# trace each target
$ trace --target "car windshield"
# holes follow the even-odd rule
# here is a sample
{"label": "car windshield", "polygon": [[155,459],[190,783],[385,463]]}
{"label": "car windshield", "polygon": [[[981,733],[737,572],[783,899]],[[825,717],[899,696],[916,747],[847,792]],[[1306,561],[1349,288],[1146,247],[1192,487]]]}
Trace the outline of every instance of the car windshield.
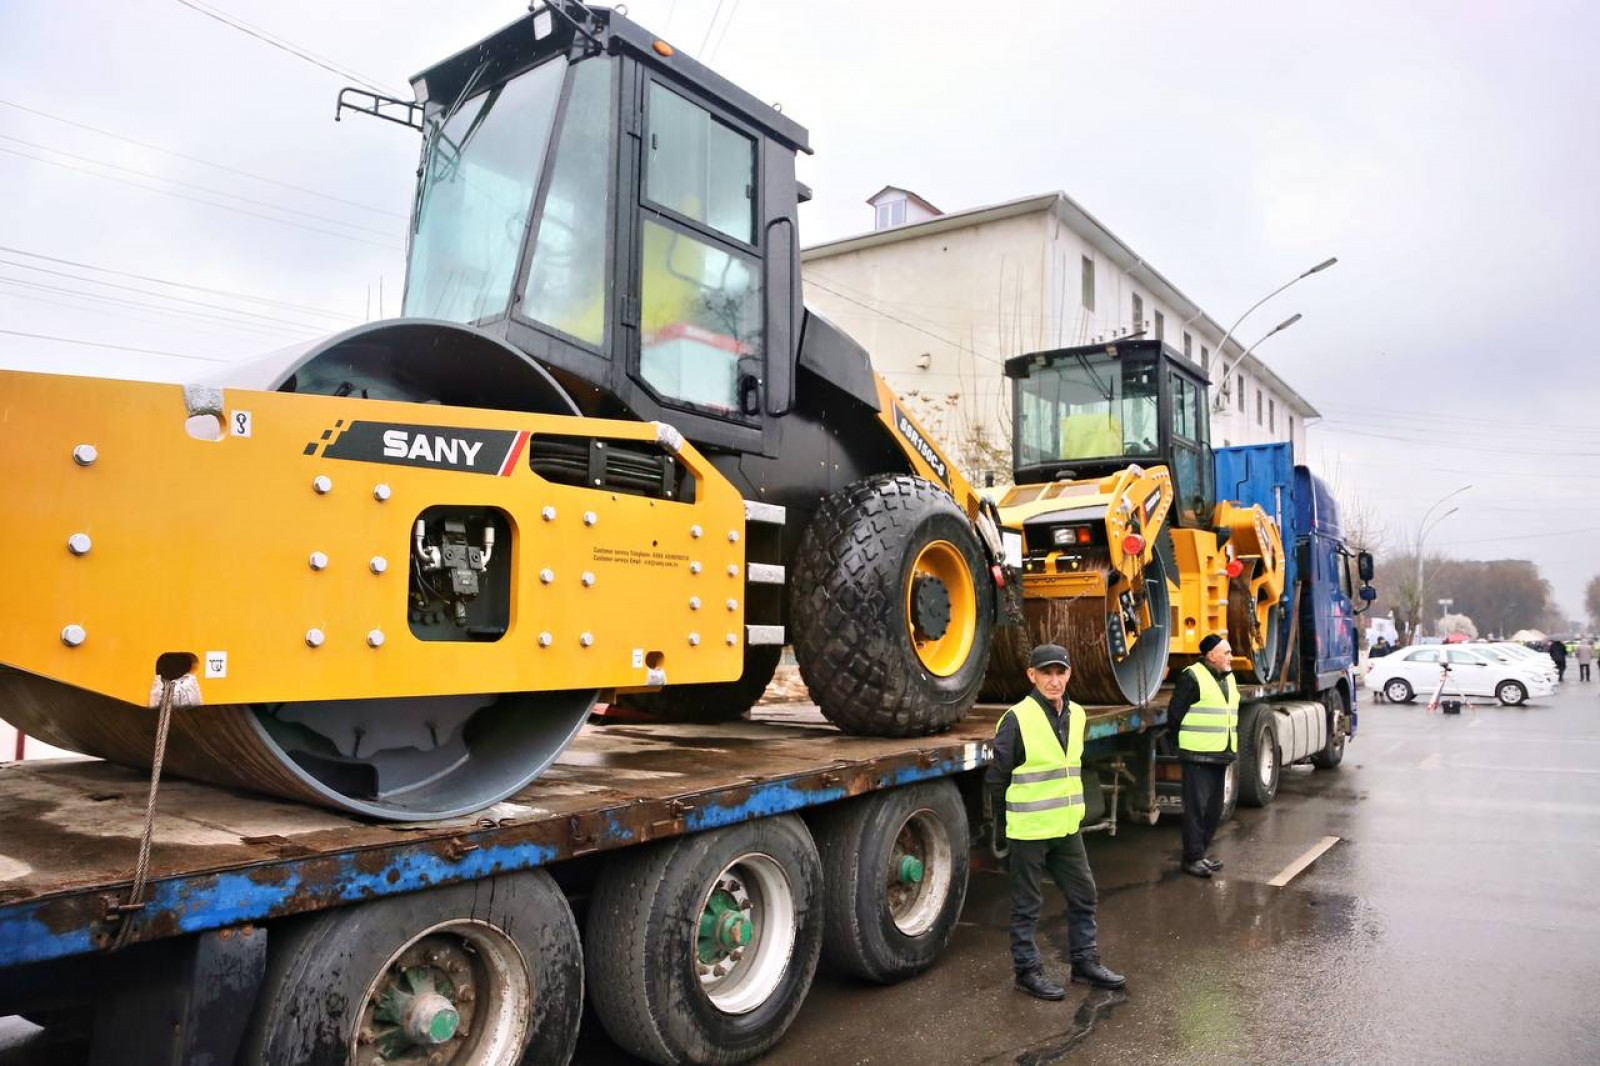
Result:
{"label": "car windshield", "polygon": [[1156,369],[1148,363],[1124,361],[1109,353],[1062,359],[1048,366],[1032,368],[1028,377],[1019,381],[1017,415],[1020,421],[1017,464],[1022,467],[1084,459],[1129,456],[1155,456],[1159,450]]}
{"label": "car windshield", "polygon": [[469,323],[495,317],[507,309],[534,192],[540,179],[567,62],[559,57],[472,97],[431,130],[426,152],[425,168],[411,244],[404,315]]}

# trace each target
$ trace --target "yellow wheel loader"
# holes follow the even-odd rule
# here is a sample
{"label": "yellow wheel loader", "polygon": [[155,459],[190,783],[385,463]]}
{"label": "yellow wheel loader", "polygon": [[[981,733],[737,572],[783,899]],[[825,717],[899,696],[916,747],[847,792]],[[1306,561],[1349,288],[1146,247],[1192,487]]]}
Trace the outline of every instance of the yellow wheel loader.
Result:
{"label": "yellow wheel loader", "polygon": [[[0,627],[0,715],[49,743],[139,766],[161,751],[171,771],[388,819],[435,819],[477,810],[513,793],[557,757],[600,699],[628,698],[666,718],[735,718],[760,695],[787,640],[823,713],[848,732],[897,736],[938,732],[963,717],[976,697],[1004,601],[1003,543],[992,512],[874,374],[865,350],[801,304],[795,153],[808,150],[806,130],[615,12],[565,1],[545,6],[413,78],[414,102],[345,90],[339,105],[420,131],[423,151],[410,236],[403,318],[353,329],[188,388],[9,372],[0,374],[0,460],[12,603]],[[157,738],[160,704],[170,707],[170,735]]]}
{"label": "yellow wheel loader", "polygon": [[1198,368],[1155,339],[1029,353],[1006,361],[1006,375],[1013,379],[1014,486],[998,500],[1001,523],[1023,529],[1025,626],[996,640],[985,698],[1006,699],[1016,696],[1027,646],[1048,640],[1066,646],[1073,660],[1073,698],[1088,704],[1143,704],[1153,697],[1169,672],[1199,659],[1199,641],[1210,632],[1228,632],[1241,680],[1274,681],[1280,658],[1285,562],[1279,525],[1259,507],[1216,500],[1205,379]]}

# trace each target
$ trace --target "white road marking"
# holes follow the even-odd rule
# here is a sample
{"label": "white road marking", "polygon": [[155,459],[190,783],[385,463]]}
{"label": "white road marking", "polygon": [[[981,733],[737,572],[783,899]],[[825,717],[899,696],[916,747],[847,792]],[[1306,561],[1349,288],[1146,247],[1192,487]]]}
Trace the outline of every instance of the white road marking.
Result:
{"label": "white road marking", "polygon": [[1438,768],[1442,761],[1442,753],[1436,752],[1424,758],[1418,765],[1418,769],[1425,770],[1430,770]]}
{"label": "white road marking", "polygon": [[1475,717],[1468,723],[1468,728],[1473,728],[1481,724],[1482,720],[1483,719]]}
{"label": "white road marking", "polygon": [[1320,842],[1309,849],[1267,883],[1272,887],[1284,887],[1295,877],[1303,871],[1340,840],[1339,836],[1325,836]]}

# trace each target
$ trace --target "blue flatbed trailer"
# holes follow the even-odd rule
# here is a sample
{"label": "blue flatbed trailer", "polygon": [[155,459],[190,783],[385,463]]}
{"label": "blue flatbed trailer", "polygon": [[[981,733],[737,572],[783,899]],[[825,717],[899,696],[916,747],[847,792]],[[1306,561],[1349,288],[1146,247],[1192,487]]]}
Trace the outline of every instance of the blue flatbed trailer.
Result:
{"label": "blue flatbed trailer", "polygon": [[[125,912],[143,826],[148,779],[139,772],[95,760],[54,760],[0,764],[0,1012],[55,1023],[67,1018],[88,1031],[92,1062],[234,1062],[242,1031],[271,975],[267,962],[278,932],[329,913],[352,914],[382,901],[539,870],[550,872],[581,915],[607,868],[664,842],[800,815],[828,855],[827,836],[848,806],[887,801],[912,786],[943,782],[960,794],[950,839],[969,849],[987,838],[980,783],[999,707],[982,707],[946,734],[901,740],[846,736],[807,705],[759,707],[749,720],[718,725],[598,724],[587,728],[553,768],[522,793],[471,818],[416,824],[374,823],[280,800],[169,778],[160,784],[147,891],[139,909]],[[1085,758],[1090,766],[1123,763],[1129,737],[1150,735],[1164,720],[1159,706],[1091,708]],[[967,863],[947,854],[955,898],[951,924],[964,894]],[[1090,819],[1105,825],[1117,807],[1092,797]],[[1154,822],[1153,791],[1147,769],[1143,807]],[[1123,807],[1138,806],[1133,792],[1116,783]]]}

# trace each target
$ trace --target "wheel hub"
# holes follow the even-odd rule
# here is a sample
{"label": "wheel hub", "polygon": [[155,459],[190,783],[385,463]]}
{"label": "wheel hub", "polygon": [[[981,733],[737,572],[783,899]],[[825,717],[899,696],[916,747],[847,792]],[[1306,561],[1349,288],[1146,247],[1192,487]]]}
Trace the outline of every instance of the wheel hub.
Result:
{"label": "wheel hub", "polygon": [[950,593],[943,581],[934,575],[920,574],[913,579],[913,626],[916,637],[921,640],[939,640],[949,630],[952,614]]}
{"label": "wheel hub", "polygon": [[476,1003],[477,964],[465,945],[453,936],[431,935],[408,947],[381,978],[371,1000],[356,1042],[370,1050],[361,1062],[430,1062],[435,1054],[454,1055],[462,1040],[469,1037]]}
{"label": "wheel hub", "polygon": [[897,876],[900,883],[909,885],[920,884],[923,880],[925,873],[925,867],[921,860],[911,855],[902,855],[898,864]]}

